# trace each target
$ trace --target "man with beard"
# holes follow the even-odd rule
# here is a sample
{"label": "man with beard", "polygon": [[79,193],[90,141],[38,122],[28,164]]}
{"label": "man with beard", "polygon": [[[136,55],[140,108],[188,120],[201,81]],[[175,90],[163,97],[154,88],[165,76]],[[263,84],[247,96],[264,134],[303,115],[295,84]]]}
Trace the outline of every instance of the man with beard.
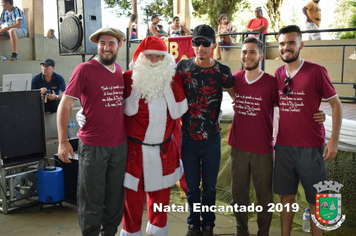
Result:
{"label": "man with beard", "polygon": [[[233,74],[235,95],[234,106],[234,117],[228,143],[232,146],[231,151],[231,175],[232,197],[232,205],[249,206],[249,198],[251,177],[252,176],[258,202],[263,207],[263,211],[258,213],[257,221],[259,230],[257,235],[269,235],[269,230],[272,217],[272,212],[267,212],[269,203],[273,203],[272,184],[273,162],[273,118],[274,108],[278,103],[277,82],[274,76],[268,74],[260,69],[260,61],[264,58],[262,41],[257,38],[249,37],[244,40],[241,52],[241,61],[245,70],[239,71]],[[248,212],[234,212],[237,223],[237,235],[241,236],[245,236],[249,235],[248,226]],[[325,119],[324,113],[317,112],[314,116],[315,122],[323,122]]]}
{"label": "man with beard", "polygon": [[[342,110],[340,101],[325,68],[317,64],[302,59],[300,53],[304,45],[299,27],[294,25],[281,28],[278,35],[280,57],[286,64],[277,69],[275,75],[278,84],[279,104],[280,111],[279,130],[275,147],[276,154],[275,159],[274,186],[274,193],[282,195],[282,206],[291,205],[295,202],[295,198],[300,180],[305,191],[306,199],[310,206],[310,213],[315,215],[316,209],[316,189],[312,186],[327,179],[326,167],[325,162],[331,160],[336,156],[338,149],[338,142],[342,119]],[[325,132],[323,124],[319,124],[313,121],[312,114],[316,112],[320,105],[322,98],[325,98],[331,106],[332,110],[332,133],[329,141],[325,147]],[[283,208],[281,215],[281,230],[283,236],[290,234],[294,213],[287,208]],[[323,231],[319,228],[311,220],[313,235],[323,235]]]}
{"label": "man with beard", "polygon": [[[228,143],[231,145],[231,173],[232,205],[249,206],[249,195],[250,191],[251,173],[253,178],[253,182],[259,204],[263,207],[263,211],[258,213],[257,221],[259,230],[257,235],[269,235],[269,230],[272,217],[272,212],[267,212],[269,203],[273,203],[272,184],[273,160],[273,118],[274,106],[278,104],[277,87],[276,79],[260,69],[260,63],[263,59],[263,43],[258,39],[254,37],[249,37],[244,40],[241,52],[241,61],[245,70],[239,71],[233,74],[235,95],[234,108],[235,112]],[[237,236],[248,236],[248,212],[234,212],[237,224]]]}
{"label": "man with beard", "polygon": [[[189,225],[188,228],[187,236],[201,235],[200,227],[204,236],[212,236],[215,219],[215,213],[210,211],[201,211],[194,210],[194,205],[200,204],[205,207],[215,206],[216,190],[215,188],[221,159],[221,140],[219,122],[218,121],[222,99],[222,92],[224,87],[232,97],[234,96],[232,75],[229,67],[211,58],[211,53],[216,47],[215,31],[209,25],[199,25],[193,30],[192,46],[196,56],[187,60],[181,60],[177,66],[177,71],[181,76],[186,97],[187,97],[189,111],[184,114],[182,118],[182,137],[181,158],[183,162],[188,191],[187,196],[190,212],[187,220]],[[202,179],[203,194],[201,198],[200,180]]]}
{"label": "man with beard", "polygon": [[185,97],[180,76],[175,74],[176,65],[173,56],[169,54],[165,43],[161,38],[154,36],[147,36],[140,44],[136,50],[129,70],[124,73],[125,86],[124,103],[124,109],[128,143],[128,152],[127,165],[124,186],[126,187],[125,206],[121,236],[142,236],[141,226],[145,197],[147,191],[147,202],[148,220],[146,234],[161,236],[168,235],[167,212],[153,210],[157,207],[169,205],[170,189],[180,178],[182,174],[178,152],[178,145],[172,134],[178,128],[176,119],[180,118],[188,109],[187,101]]}
{"label": "man with beard", "polygon": [[63,97],[58,108],[57,121],[59,141],[58,151],[59,159],[66,163],[70,163],[68,153],[74,158],[73,150],[67,138],[67,128],[70,115],[70,109],[75,100],[79,99],[83,109],[83,113],[87,118],[85,125],[78,131],[79,143],[79,163],[77,197],[79,222],[81,229],[82,235],[99,235],[100,231],[103,236],[114,236],[123,216],[125,191],[123,185],[127,153],[126,133],[124,127],[123,98],[124,82],[121,67],[115,61],[119,50],[125,38],[124,33],[114,28],[101,28],[91,35],[89,39],[98,46],[98,57],[77,66],[73,73]]}

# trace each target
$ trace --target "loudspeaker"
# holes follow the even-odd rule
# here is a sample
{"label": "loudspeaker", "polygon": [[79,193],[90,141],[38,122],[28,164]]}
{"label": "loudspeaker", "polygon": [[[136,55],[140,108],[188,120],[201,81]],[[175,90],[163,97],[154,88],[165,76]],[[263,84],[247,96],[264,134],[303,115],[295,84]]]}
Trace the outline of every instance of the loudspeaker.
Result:
{"label": "loudspeaker", "polygon": [[97,54],[97,45],[89,41],[89,36],[97,30],[102,27],[101,0],[57,0],[59,39],[59,49],[60,55],[74,55]]}
{"label": "loudspeaker", "polygon": [[28,91],[0,92],[0,122],[0,166],[7,166],[39,160],[46,156],[46,144],[45,131],[44,114],[43,101],[39,90],[32,90]]}

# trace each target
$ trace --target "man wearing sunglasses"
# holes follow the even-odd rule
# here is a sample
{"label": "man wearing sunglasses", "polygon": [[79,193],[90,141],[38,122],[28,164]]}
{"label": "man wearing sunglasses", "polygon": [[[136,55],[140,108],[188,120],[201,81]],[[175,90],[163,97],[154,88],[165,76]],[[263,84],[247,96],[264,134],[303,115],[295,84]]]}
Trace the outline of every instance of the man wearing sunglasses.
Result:
{"label": "man wearing sunglasses", "polygon": [[[280,57],[286,64],[276,70],[275,75],[278,84],[279,104],[280,111],[279,130],[275,147],[276,155],[275,160],[274,193],[282,195],[282,206],[294,204],[299,182],[301,182],[305,191],[306,198],[310,206],[310,213],[315,215],[316,203],[316,189],[312,186],[319,182],[327,179],[325,161],[332,160],[336,156],[338,149],[338,142],[342,119],[342,110],[340,101],[325,68],[317,64],[302,59],[300,53],[304,45],[299,27],[294,25],[281,28],[278,35]],[[330,103],[332,110],[332,132],[330,140],[325,147],[325,132],[323,124],[319,124],[314,122],[312,114],[316,113],[320,105],[322,98],[324,98]],[[284,208],[281,214],[281,224],[282,236],[290,234],[294,213]],[[322,230],[311,221],[313,235],[323,235]]]}
{"label": "man wearing sunglasses", "polygon": [[[187,185],[187,198],[190,210],[190,214],[187,220],[189,225],[187,236],[201,235],[201,227],[203,236],[212,236],[215,218],[214,212],[200,212],[199,207],[214,206],[216,198],[216,192],[215,187],[219,169],[221,155],[219,118],[223,87],[227,90],[231,97],[234,97],[232,75],[229,67],[211,58],[211,53],[216,47],[215,32],[209,25],[198,25],[193,32],[192,45],[196,56],[187,60],[180,61],[177,66],[177,71],[181,76],[186,97],[188,101],[188,111],[182,116],[182,143],[181,152]],[[202,198],[199,186],[201,177],[203,190]]]}

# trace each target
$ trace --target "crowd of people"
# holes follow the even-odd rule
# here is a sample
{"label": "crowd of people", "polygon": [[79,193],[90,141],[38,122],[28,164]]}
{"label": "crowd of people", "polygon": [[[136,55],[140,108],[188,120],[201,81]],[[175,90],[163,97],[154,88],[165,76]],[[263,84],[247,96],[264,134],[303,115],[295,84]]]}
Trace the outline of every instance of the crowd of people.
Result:
{"label": "crowd of people", "polygon": [[[235,113],[228,143],[231,147],[231,173],[232,205],[248,206],[249,202],[250,183],[252,177],[258,202],[264,209],[258,213],[258,235],[268,235],[273,214],[267,211],[269,203],[273,203],[273,192],[281,195],[282,205],[295,203],[298,185],[301,181],[311,213],[315,214],[316,208],[314,184],[327,179],[325,162],[336,157],[342,117],[341,104],[325,68],[317,64],[302,59],[301,52],[304,46],[299,26],[292,25],[281,28],[278,33],[279,53],[285,64],[276,70],[275,75],[267,74],[259,68],[263,57],[263,44],[257,37],[247,37],[242,44],[241,59],[244,70],[233,73],[229,67],[210,57],[211,53],[218,45],[214,31],[210,26],[202,24],[194,28],[192,35],[192,48],[196,56],[177,63],[167,51],[166,43],[160,37],[148,36],[137,47],[129,70],[123,73],[120,67],[115,61],[125,36],[121,31],[113,28],[102,28],[89,37],[98,47],[98,58],[81,64],[75,69],[59,105],[57,119],[59,140],[58,153],[61,161],[68,163],[73,155],[73,150],[67,138],[67,126],[73,102],[78,98],[83,108],[76,116],[81,128],[78,133],[79,148],[78,211],[80,225],[83,235],[115,235],[122,219],[123,225],[120,236],[141,235],[142,217],[145,198],[147,202],[148,221],[146,231],[147,235],[168,235],[167,211],[154,211],[154,205],[169,205],[170,189],[181,177],[184,169],[189,209],[187,236],[214,236],[215,213],[211,211],[196,211],[195,204],[210,207],[216,204],[216,185],[221,156],[221,142],[219,118],[223,89],[233,98]],[[326,145],[323,125],[326,117],[318,108],[323,97],[331,104],[333,123],[331,139]],[[249,235],[247,212],[234,212],[236,220],[236,235]],[[294,213],[284,208],[281,214],[282,235],[290,235]],[[280,108],[279,130],[275,146],[273,140],[273,112],[275,105]],[[313,235],[322,235],[322,230],[311,220]],[[224,30],[229,29],[227,19],[223,17]],[[298,101],[298,105],[293,106],[287,101]],[[178,128],[181,132],[181,137],[175,135]],[[101,80],[96,79],[98,74],[103,75]]]}
{"label": "crowd of people", "polygon": [[[13,0],[2,0],[2,4],[3,11],[0,20],[0,36],[5,36],[10,38],[12,49],[11,61],[15,61],[19,59],[17,52],[18,44],[18,39],[27,35],[26,19],[22,10],[15,6],[13,6]],[[151,21],[147,34],[162,37],[175,37],[191,35],[191,30],[180,24],[180,18],[177,16],[173,16],[172,23],[165,32],[162,25],[159,25],[160,19],[158,14],[152,14]],[[319,30],[321,19],[321,11],[318,4],[320,0],[313,0],[308,2],[302,10],[306,17],[306,30]],[[259,32],[262,33],[267,33],[269,22],[263,15],[262,7],[257,7],[255,10],[255,18],[251,19],[246,26],[246,32],[254,32],[249,36],[257,36]],[[232,23],[228,21],[226,14],[221,14],[218,19],[218,33],[230,33],[234,31]],[[138,16],[135,14],[131,14],[128,26],[129,30],[129,39],[138,39]],[[229,46],[233,40],[233,36],[219,37],[219,45],[225,46]],[[309,40],[316,40],[321,39],[320,32],[310,33]],[[51,39],[56,39],[53,29],[49,29],[45,37]],[[218,47],[218,60],[221,60],[221,52],[224,48]],[[229,47],[224,49],[229,51]]]}
{"label": "crowd of people", "polygon": [[[262,15],[262,8],[256,7],[254,18],[249,21],[245,31],[252,33],[242,42],[241,61],[244,69],[233,73],[230,67],[220,62],[220,49],[218,60],[211,58],[211,53],[220,45],[229,46],[232,41],[231,36],[219,37],[217,42],[216,33],[211,26],[203,24],[194,28],[193,32],[180,23],[180,17],[174,16],[173,23],[165,32],[159,24],[159,15],[153,14],[149,28],[153,36],[147,36],[135,50],[129,70],[123,72],[116,59],[125,38],[137,39],[137,16],[132,13],[128,27],[130,31],[128,36],[116,28],[108,27],[99,29],[88,38],[97,45],[98,56],[77,66],[66,87],[63,77],[54,72],[55,62],[50,57],[40,63],[42,72],[33,77],[31,89],[39,89],[49,102],[56,103],[58,135],[58,157],[65,163],[70,163],[74,153],[68,138],[68,124],[75,100],[79,100],[82,108],[76,116],[81,127],[78,133],[79,141],[79,163],[77,196],[79,224],[83,235],[99,235],[114,236],[122,220],[123,226],[120,236],[140,236],[145,198],[147,202],[148,221],[146,231],[148,235],[168,235],[167,211],[154,211],[154,204],[169,205],[171,187],[185,174],[189,210],[187,236],[214,236],[215,213],[210,211],[196,211],[195,204],[209,207],[216,205],[216,184],[221,160],[221,141],[219,120],[223,89],[233,98],[234,116],[228,143],[231,147],[231,175],[232,205],[249,206],[250,181],[252,177],[258,202],[264,209],[258,213],[258,235],[268,235],[273,214],[267,211],[269,203],[273,203],[273,193],[280,194],[282,205],[295,203],[298,185],[302,183],[311,214],[315,214],[316,208],[314,184],[327,179],[325,162],[335,158],[338,148],[338,141],[342,119],[341,103],[324,67],[303,59],[301,54],[304,44],[299,26],[291,25],[281,28],[278,33],[279,55],[285,64],[277,69],[273,76],[259,69],[263,57],[263,44],[254,33],[267,33],[268,21]],[[1,0],[4,11],[0,21],[17,20],[0,28],[0,33],[10,37],[13,48],[12,60],[18,60],[17,51],[18,37],[26,36],[25,20],[21,10],[13,6],[12,0]],[[192,34],[191,41],[195,56],[177,63],[167,51],[167,47],[162,37],[177,37]],[[324,114],[318,109],[322,98],[328,101],[332,109],[333,126],[330,141],[325,145]],[[310,30],[319,27],[321,18],[318,0],[314,0],[303,8]],[[249,236],[248,212],[234,212],[236,220],[236,236]],[[284,208],[281,214],[281,235],[290,235],[294,213]],[[235,29],[225,13],[218,18],[218,33],[231,33]],[[275,146],[273,140],[273,107],[280,107],[279,130]],[[322,230],[311,220],[313,236],[322,235]],[[311,34],[311,39],[320,39],[320,35]],[[54,38],[54,32],[48,32],[47,38]],[[298,105],[291,105],[290,101],[298,101]]]}

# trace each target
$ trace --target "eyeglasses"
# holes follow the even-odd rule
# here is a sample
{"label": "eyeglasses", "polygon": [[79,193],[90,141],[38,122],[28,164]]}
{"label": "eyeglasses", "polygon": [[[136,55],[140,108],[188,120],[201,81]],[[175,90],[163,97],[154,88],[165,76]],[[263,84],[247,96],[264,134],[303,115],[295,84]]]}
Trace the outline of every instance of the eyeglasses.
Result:
{"label": "eyeglasses", "polygon": [[291,88],[291,77],[287,77],[284,81],[285,86],[283,90],[284,95],[288,96],[290,94]]}
{"label": "eyeglasses", "polygon": [[198,46],[203,45],[203,47],[209,47],[211,46],[211,42],[207,41],[198,41],[192,40],[192,45],[196,47],[200,47]]}

